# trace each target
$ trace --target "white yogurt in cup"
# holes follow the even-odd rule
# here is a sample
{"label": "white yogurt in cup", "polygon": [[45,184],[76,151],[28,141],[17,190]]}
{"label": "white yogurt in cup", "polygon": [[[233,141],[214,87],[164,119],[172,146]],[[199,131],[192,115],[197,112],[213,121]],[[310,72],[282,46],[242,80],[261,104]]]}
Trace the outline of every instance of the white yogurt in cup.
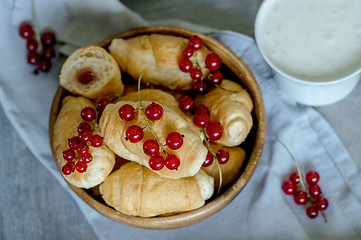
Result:
{"label": "white yogurt in cup", "polygon": [[263,56],[274,71],[274,76],[281,89],[301,103],[308,105],[319,106],[333,103],[347,96],[357,84],[360,78],[361,64],[361,0],[265,0],[258,11],[255,24],[255,37],[259,48]]}

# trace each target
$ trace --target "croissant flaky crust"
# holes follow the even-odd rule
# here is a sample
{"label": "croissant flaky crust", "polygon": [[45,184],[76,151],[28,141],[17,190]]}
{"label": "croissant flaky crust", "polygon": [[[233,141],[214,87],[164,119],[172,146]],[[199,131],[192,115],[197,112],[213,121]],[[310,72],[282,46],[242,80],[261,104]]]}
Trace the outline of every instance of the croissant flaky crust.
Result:
{"label": "croissant flaky crust", "polygon": [[215,88],[206,94],[201,99],[202,103],[207,106],[210,112],[210,119],[213,121],[219,122],[223,128],[223,133],[221,138],[214,142],[230,147],[239,145],[245,140],[253,125],[253,121],[251,113],[253,109],[253,102],[248,92],[238,84],[232,81],[224,79],[220,86],[222,88]]}
{"label": "croissant flaky crust", "polygon": [[75,95],[81,95],[93,99],[106,96],[111,94],[116,96],[120,96],[123,93],[124,87],[121,77],[120,69],[117,63],[111,54],[108,53],[104,48],[97,46],[90,46],[78,49],[67,58],[61,70],[60,79],[60,85]]}
{"label": "croissant flaky crust", "polygon": [[147,168],[134,162],[130,162],[125,164],[119,169],[115,171],[101,184],[99,189],[105,202],[117,210],[129,215],[145,217],[150,217],[164,214],[177,213],[192,210],[200,207],[204,205],[205,201],[211,197],[213,193],[213,178],[209,176],[202,170],[195,176],[186,178],[174,179],[163,178],[151,171]]}
{"label": "croissant flaky crust", "polygon": [[[143,74],[142,81],[146,83],[165,87],[174,90],[189,90],[192,86],[192,80],[189,74],[181,71],[179,67],[179,61],[188,42],[187,38],[175,36],[158,34],[151,34],[149,35],[143,35],[126,39],[114,39],[109,47],[109,51],[115,58],[120,66],[121,70],[131,75],[134,79],[138,79],[142,72]],[[195,51],[190,60],[202,70],[203,76],[207,76],[209,72],[205,65],[205,57],[211,52],[207,47],[203,46],[201,50]]]}
{"label": "croissant flaky crust", "polygon": [[[93,102],[83,97],[68,96],[63,99],[62,106],[54,124],[53,131],[53,148],[55,151],[55,160],[60,171],[62,167],[67,161],[63,157],[63,151],[69,148],[68,145],[68,139],[78,135],[77,128],[80,123],[84,122],[81,117],[80,112],[85,107],[91,107],[95,108]],[[111,172],[115,163],[115,154],[104,145],[98,148],[89,146],[89,153],[93,155],[93,160],[88,165],[86,172],[82,173],[75,171],[68,175],[63,175],[66,180],[73,185],[80,188],[91,188],[101,183]],[[98,134],[97,129],[92,134]]]}

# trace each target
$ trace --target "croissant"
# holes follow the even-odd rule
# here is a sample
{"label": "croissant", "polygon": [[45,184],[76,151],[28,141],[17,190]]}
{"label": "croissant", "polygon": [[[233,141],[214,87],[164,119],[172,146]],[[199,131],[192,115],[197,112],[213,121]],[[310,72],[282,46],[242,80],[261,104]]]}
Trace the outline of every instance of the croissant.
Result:
{"label": "croissant", "polygon": [[[109,47],[109,51],[116,59],[122,71],[131,75],[134,79],[138,79],[142,72],[144,73],[142,80],[145,83],[161,86],[174,90],[189,90],[192,86],[192,80],[189,74],[181,71],[179,67],[179,61],[182,56],[183,51],[187,45],[188,39],[182,37],[176,36],[157,34],[151,34],[149,35],[143,35],[127,39],[114,39]],[[203,76],[207,75],[209,71],[205,66],[205,58],[211,52],[207,47],[203,46],[201,50],[195,51],[190,60],[202,70]]]}
{"label": "croissant", "polygon": [[112,94],[112,95],[119,96],[123,93],[124,87],[121,77],[120,69],[117,63],[112,56],[104,49],[98,46],[89,46],[77,50],[69,56],[63,65],[60,75],[60,85],[75,95],[79,95],[94,99]]}
{"label": "croissant", "polygon": [[[69,148],[68,143],[68,139],[78,135],[77,128],[80,123],[84,122],[81,117],[80,112],[85,107],[91,107],[95,108],[93,102],[83,97],[68,96],[63,99],[62,106],[54,124],[53,131],[53,148],[55,155],[55,160],[59,169],[59,171],[67,161],[63,157],[63,151]],[[80,173],[76,171],[73,172],[69,175],[62,175],[66,180],[73,185],[80,188],[91,188],[101,183],[111,172],[115,163],[115,154],[103,144],[103,146],[96,148],[89,145],[89,153],[93,155],[93,160],[88,165],[86,172]],[[93,134],[98,134],[98,130],[96,128]]]}
{"label": "croissant", "polygon": [[240,144],[245,140],[253,125],[253,121],[251,113],[253,109],[253,102],[247,91],[238,84],[232,81],[224,79],[220,86],[222,88],[215,88],[207,93],[201,100],[204,105],[207,106],[210,112],[210,119],[213,121],[219,122],[223,128],[223,132],[222,137],[215,142],[227,146],[236,146]]}
{"label": "croissant", "polygon": [[[140,109],[139,102],[125,101],[120,101],[114,104],[109,104],[104,110],[99,122],[99,127],[103,137],[108,147],[112,150],[119,156],[131,161],[134,161],[151,169],[149,165],[149,161],[150,157],[143,152],[143,143],[149,139],[154,139],[154,137],[148,128],[144,117]],[[176,112],[162,104],[163,110],[163,115],[160,120],[155,120],[151,127],[158,138],[161,144],[165,144],[167,135],[172,132],[177,132],[183,136],[183,144],[178,150],[173,150],[166,146],[164,148],[167,153],[176,155],[180,160],[180,165],[177,170],[170,170],[165,167],[158,171],[154,171],[160,176],[174,179],[182,177],[194,176],[199,170],[204,161],[207,154],[207,149],[203,144],[202,140],[191,130],[187,122]],[[133,143],[126,139],[126,131],[131,125],[136,125],[143,128],[144,136],[140,142]],[[118,109],[125,104],[132,105],[136,110],[135,119],[128,121],[122,120],[119,115]],[[142,106],[145,108],[153,102],[146,101],[142,101]]]}
{"label": "croissant", "polygon": [[144,217],[151,217],[164,214],[177,213],[183,212],[195,209],[204,205],[206,200],[212,196],[213,192],[213,178],[209,176],[202,170],[195,176],[186,178],[174,179],[163,178],[146,168],[134,162],[130,162],[125,164],[119,169],[110,174],[108,178],[101,184],[99,189],[105,202],[110,206],[123,213],[130,215]]}

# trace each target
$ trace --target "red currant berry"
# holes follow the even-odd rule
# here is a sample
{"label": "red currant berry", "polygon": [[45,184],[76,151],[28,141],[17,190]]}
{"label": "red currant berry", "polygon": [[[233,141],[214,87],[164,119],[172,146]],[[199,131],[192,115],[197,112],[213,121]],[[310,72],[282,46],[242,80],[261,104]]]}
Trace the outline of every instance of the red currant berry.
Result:
{"label": "red currant berry", "polygon": [[159,145],[157,141],[149,139],[150,140],[146,140],[143,145],[143,149],[144,153],[150,156],[155,156],[159,154]]}
{"label": "red currant berry", "polygon": [[206,82],[201,80],[202,81],[194,81],[192,86],[194,91],[200,94],[204,94],[207,90],[207,84]]}
{"label": "red currant berry", "polygon": [[43,57],[47,59],[51,59],[55,57],[55,52],[54,48],[50,47],[46,47],[48,48],[44,48],[42,51],[42,55],[41,53],[42,57]]}
{"label": "red currant berry", "polygon": [[83,154],[81,158],[83,162],[84,161],[87,163],[91,162],[93,159],[92,153],[91,155],[88,151],[88,153]]}
{"label": "red currant berry", "polygon": [[67,163],[68,164],[63,165],[62,170],[63,174],[65,175],[69,175],[71,174],[73,170],[71,165]]}
{"label": "red currant berry", "polygon": [[143,138],[143,129],[140,127],[136,125],[131,125],[126,131],[126,140],[127,138],[130,142],[135,143],[141,141]]}
{"label": "red currant berry", "polygon": [[96,134],[92,136],[90,141],[91,145],[91,146],[96,147],[101,147],[103,144],[103,139],[100,135]]}
{"label": "red currant berry", "polygon": [[191,78],[194,80],[201,80],[203,75],[202,71],[198,68],[194,68],[190,73]]}
{"label": "red currant berry", "polygon": [[197,36],[194,36],[190,38],[188,44],[188,46],[194,50],[200,50],[202,48],[203,44],[203,40]]}
{"label": "red currant berry", "polygon": [[290,195],[292,195],[296,193],[297,188],[295,184],[291,181],[285,181],[282,186],[282,188],[285,194]]}
{"label": "red currant berry", "polygon": [[46,72],[50,71],[50,70],[52,66],[52,64],[50,60],[45,58],[41,58],[38,63],[38,70],[42,72]]}
{"label": "red currant berry", "polygon": [[306,213],[308,217],[312,219],[317,217],[318,215],[318,211],[316,207],[314,206],[310,206],[306,209]]}
{"label": "red currant berry", "polygon": [[223,79],[223,74],[218,70],[214,70],[216,71],[211,71],[208,76],[208,83],[214,85],[220,85]]}
{"label": "red currant berry", "polygon": [[167,156],[165,160],[165,165],[169,170],[173,170],[178,168],[180,165],[180,159],[175,155],[171,154]]}
{"label": "red currant berry", "polygon": [[214,53],[211,53],[207,55],[205,62],[207,68],[213,71],[218,69],[219,68],[221,64],[221,60],[219,56],[218,55]]}
{"label": "red currant berry", "polygon": [[41,41],[44,46],[48,47],[52,47],[56,42],[56,38],[54,34],[55,33],[50,32],[46,32],[41,35]]}
{"label": "red currant berry", "polygon": [[327,199],[322,197],[318,197],[315,201],[316,206],[319,211],[323,211],[327,209],[328,205],[328,203]]}
{"label": "red currant berry", "polygon": [[90,131],[91,133],[92,128],[90,124],[87,122],[83,122],[79,124],[77,129],[78,133],[85,131]]}
{"label": "red currant berry", "polygon": [[320,196],[321,192],[321,188],[316,184],[314,184],[308,187],[310,188],[308,189],[309,193],[312,198],[316,198],[316,197]]}
{"label": "red currant berry", "polygon": [[208,115],[210,115],[209,109],[203,104],[201,103],[199,103],[195,105],[194,109],[193,113],[194,111],[194,114],[200,113],[204,113]]}
{"label": "red currant berry", "polygon": [[106,98],[101,98],[97,100],[96,104],[97,108],[100,112],[104,111],[105,107],[111,102],[110,99]]}
{"label": "red currant berry", "polygon": [[193,123],[198,127],[202,128],[206,127],[209,121],[209,115],[208,115],[205,113],[195,113],[197,114],[193,115]]}
{"label": "red currant berry", "polygon": [[33,27],[29,24],[26,23],[26,24],[21,25],[19,31],[20,36],[25,39],[31,39],[33,37],[34,33]]}
{"label": "red currant berry", "polygon": [[120,118],[124,120],[129,121],[133,120],[135,117],[135,111],[134,107],[129,104],[125,104],[121,106],[118,111]]}
{"label": "red currant berry", "polygon": [[294,196],[294,199],[295,203],[299,204],[300,205],[305,205],[307,203],[308,199],[307,193],[301,190],[298,190]]}
{"label": "red currant berry", "polygon": [[152,121],[157,120],[158,120],[162,117],[163,113],[163,109],[162,106],[156,103],[152,103],[148,105],[145,110],[145,114],[148,119]]}
{"label": "red currant berry", "polygon": [[27,48],[29,52],[35,53],[37,51],[38,47],[38,42],[34,39],[29,39],[27,42]]}
{"label": "red currant berry", "polygon": [[203,167],[207,167],[211,165],[213,162],[213,158],[214,158],[212,153],[209,151],[208,152],[206,156],[206,158],[202,165]]}
{"label": "red currant berry", "polygon": [[79,141],[86,143],[86,142],[90,141],[91,137],[92,137],[92,133],[89,131],[83,131],[79,133],[78,136]]}
{"label": "red currant berry", "polygon": [[176,132],[173,132],[169,133],[166,139],[166,144],[170,149],[175,150],[179,149],[182,146],[183,142],[183,137],[180,133]]}
{"label": "red currant berry", "polygon": [[96,118],[96,112],[94,108],[90,107],[86,107],[81,110],[81,118],[85,121],[91,122],[92,121]]}
{"label": "red currant berry", "polygon": [[87,167],[87,162],[85,161],[81,161],[83,160],[79,161],[76,165],[76,170],[80,173],[82,173],[86,171]]}
{"label": "red currant berry", "polygon": [[86,85],[90,83],[96,79],[96,75],[92,71],[87,69],[82,69],[84,70],[79,71],[76,76],[77,80],[82,84]]}
{"label": "red currant berry", "polygon": [[63,158],[68,161],[70,161],[74,159],[75,158],[75,154],[74,150],[70,149],[68,149],[64,151],[63,154]]}
{"label": "red currant berry", "polygon": [[28,59],[27,57],[28,63],[30,63],[32,65],[38,65],[39,59],[39,55],[36,53],[32,53],[31,51],[28,55]]}
{"label": "red currant berry", "polygon": [[186,96],[181,97],[179,100],[179,107],[182,111],[186,113],[192,111],[194,104],[194,100],[190,97],[186,95]]}
{"label": "red currant berry", "polygon": [[225,149],[220,149],[216,155],[217,155],[217,159],[220,164],[226,164],[224,163],[228,162],[229,158],[229,152],[224,150]]}
{"label": "red currant berry", "polygon": [[187,58],[183,57],[179,62],[179,66],[182,72],[190,72],[193,68],[193,63]]}
{"label": "red currant berry", "polygon": [[89,152],[89,148],[87,144],[83,142],[80,142],[78,145],[77,151],[79,155],[81,155],[85,154]]}
{"label": "red currant berry", "polygon": [[163,157],[159,155],[155,156],[152,156],[149,160],[149,164],[150,168],[156,171],[157,171],[161,170],[164,166],[165,162]]}
{"label": "red currant berry", "polygon": [[194,51],[192,48],[188,47],[187,47],[183,50],[183,54],[182,52],[183,57],[188,58],[189,58],[193,55]]}
{"label": "red currant berry", "polygon": [[317,183],[318,182],[320,177],[318,173],[319,172],[313,171],[311,171],[307,173],[306,176],[306,183],[307,181],[308,185],[312,185]]}
{"label": "red currant berry", "polygon": [[295,184],[296,185],[300,183],[300,179],[297,172],[294,172],[290,175],[289,180]]}
{"label": "red currant berry", "polygon": [[75,137],[70,137],[72,138],[68,139],[68,146],[71,148],[69,149],[76,150],[77,150],[78,145],[80,142],[77,136],[73,136]]}
{"label": "red currant berry", "polygon": [[222,137],[223,129],[221,125],[219,123],[215,122],[209,122],[207,125],[206,129],[206,133],[209,139],[213,141],[218,140]]}

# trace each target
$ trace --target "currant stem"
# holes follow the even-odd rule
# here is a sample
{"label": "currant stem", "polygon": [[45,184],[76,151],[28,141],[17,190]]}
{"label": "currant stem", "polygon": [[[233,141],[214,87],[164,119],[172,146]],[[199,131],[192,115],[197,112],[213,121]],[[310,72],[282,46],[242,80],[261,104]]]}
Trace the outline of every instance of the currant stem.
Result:
{"label": "currant stem", "polygon": [[239,91],[230,90],[222,87],[216,84],[215,85],[216,87],[222,90],[232,93],[239,93]]}
{"label": "currant stem", "polygon": [[35,32],[35,36],[36,40],[40,45],[40,33],[38,28],[37,25],[36,13],[35,8],[35,3],[34,1],[36,0],[32,0],[31,2],[32,8],[32,19],[33,25]]}

